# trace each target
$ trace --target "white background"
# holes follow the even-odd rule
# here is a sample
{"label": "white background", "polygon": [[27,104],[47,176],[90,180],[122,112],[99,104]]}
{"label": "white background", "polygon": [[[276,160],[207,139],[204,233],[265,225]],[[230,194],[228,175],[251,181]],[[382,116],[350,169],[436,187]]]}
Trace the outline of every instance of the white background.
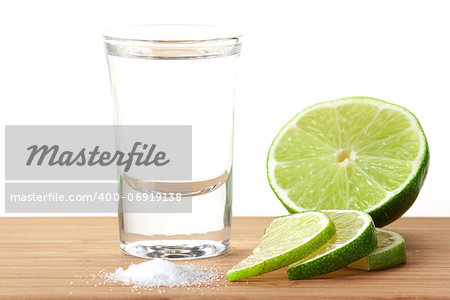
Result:
{"label": "white background", "polygon": [[[240,29],[246,36],[242,55],[235,116],[234,215],[277,215],[286,213],[267,183],[265,165],[267,151],[274,136],[285,123],[300,110],[316,102],[348,96],[371,96],[400,104],[414,112],[421,122],[429,141],[431,152],[430,171],[421,193],[407,216],[450,216],[450,132],[450,1],[438,1],[221,1],[30,1],[3,1],[0,7],[0,112],[2,124],[112,124],[112,107],[107,69],[101,35],[107,28],[119,25],[159,23],[188,23],[230,25]],[[4,131],[1,130],[0,142],[4,143]],[[3,143],[0,155],[4,157]],[[3,158],[0,169],[4,170]],[[4,187],[0,185],[1,196]]]}

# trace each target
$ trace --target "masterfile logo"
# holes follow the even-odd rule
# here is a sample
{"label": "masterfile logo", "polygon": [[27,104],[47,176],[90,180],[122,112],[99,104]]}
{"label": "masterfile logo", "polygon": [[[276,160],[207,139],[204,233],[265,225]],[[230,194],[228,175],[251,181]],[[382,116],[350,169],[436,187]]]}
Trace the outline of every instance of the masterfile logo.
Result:
{"label": "masterfile logo", "polygon": [[[77,153],[70,151],[60,151],[60,147],[56,145],[51,146],[45,145],[40,146],[34,145],[27,148],[31,153],[25,165],[29,166],[34,163],[40,167],[45,161],[50,166],[58,165],[63,166],[70,166],[74,165],[81,166],[87,165],[92,166],[98,165],[107,166],[115,163],[118,166],[124,166],[124,171],[128,172],[134,162],[138,166],[142,165],[147,166],[153,165],[158,166],[163,166],[171,161],[166,158],[166,153],[160,150],[154,155],[156,144],[149,145],[139,142],[135,142],[131,151],[127,153],[117,150],[113,153],[107,151],[99,152],[100,146],[96,146],[90,151],[83,148]],[[137,150],[141,147],[142,151]],[[36,163],[34,161],[36,157]]]}

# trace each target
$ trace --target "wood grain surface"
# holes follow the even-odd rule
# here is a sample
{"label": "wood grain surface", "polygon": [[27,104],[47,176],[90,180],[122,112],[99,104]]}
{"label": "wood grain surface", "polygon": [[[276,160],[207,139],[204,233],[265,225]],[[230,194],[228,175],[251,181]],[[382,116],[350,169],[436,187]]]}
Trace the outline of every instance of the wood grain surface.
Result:
{"label": "wood grain surface", "polygon": [[[386,227],[397,231],[405,236],[408,264],[385,270],[372,272],[344,269],[312,279],[296,281],[289,281],[284,269],[246,280],[230,283],[223,277],[214,286],[183,288],[158,288],[151,290],[141,290],[115,284],[103,284],[104,280],[90,277],[100,271],[113,272],[118,266],[125,267],[132,263],[139,263],[144,260],[123,254],[118,246],[118,227],[116,218],[81,218],[77,217],[59,218],[0,218],[0,298],[9,299],[20,298],[70,299],[87,298],[118,299],[133,298],[176,299],[225,298],[277,299],[284,298],[352,298],[356,299],[377,298],[423,298],[450,299],[450,218],[403,218]],[[265,227],[270,223],[272,218],[252,217],[239,217],[233,219],[232,247],[228,253],[216,258],[190,261],[200,265],[216,266],[224,275],[227,269],[248,255],[255,246]]]}

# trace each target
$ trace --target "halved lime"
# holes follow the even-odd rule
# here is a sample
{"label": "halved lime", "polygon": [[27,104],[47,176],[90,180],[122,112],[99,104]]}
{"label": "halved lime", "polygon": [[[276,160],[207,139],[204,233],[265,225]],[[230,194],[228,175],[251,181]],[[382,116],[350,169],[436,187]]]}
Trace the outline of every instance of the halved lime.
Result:
{"label": "halved lime", "polygon": [[404,108],[377,99],[365,97],[352,97],[316,104],[302,111],[284,126],[275,138],[268,153],[267,165],[268,179],[273,190],[289,212],[298,212],[307,209],[321,209],[359,210],[369,213],[379,228],[399,218],[414,202],[424,181],[428,169],[429,159],[428,145],[420,124],[413,114]]}
{"label": "halved lime", "polygon": [[302,279],[328,273],[339,269],[367,255],[376,247],[377,243],[374,226],[371,218],[368,214],[359,211],[341,210],[323,211],[329,216],[335,225],[336,231],[336,235],[320,248],[308,256],[297,262],[289,266],[287,271],[289,279],[293,280],[298,279]]}
{"label": "halved lime", "polygon": [[386,268],[405,263],[406,261],[406,253],[405,242],[402,236],[396,232],[384,229],[376,228],[376,233],[378,242],[374,252],[347,266],[354,269],[369,270],[377,270]]}
{"label": "halved lime", "polygon": [[333,223],[328,216],[323,213],[310,211],[274,219],[261,239],[258,246],[251,255],[233,267],[228,271],[227,276],[229,281],[233,281],[254,276],[274,270],[288,265],[300,259],[305,257],[326,243],[335,233],[335,228]]}

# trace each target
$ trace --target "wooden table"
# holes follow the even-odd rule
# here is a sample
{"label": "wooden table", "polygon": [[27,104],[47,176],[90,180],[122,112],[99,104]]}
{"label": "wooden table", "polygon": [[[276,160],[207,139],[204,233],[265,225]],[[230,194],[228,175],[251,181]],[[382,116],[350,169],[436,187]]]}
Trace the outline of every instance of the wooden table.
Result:
{"label": "wooden table", "polygon": [[[450,299],[450,218],[403,218],[386,227],[396,230],[404,235],[407,247],[407,265],[376,272],[372,272],[344,269],[309,280],[289,281],[283,269],[244,281],[229,283],[224,277],[214,286],[198,288],[159,288],[148,291],[136,290],[117,284],[101,284],[103,280],[89,277],[103,269],[107,272],[111,272],[119,266],[126,267],[131,263],[138,263],[144,260],[121,253],[118,244],[118,228],[116,218],[0,218],[0,298],[55,298],[101,298],[105,299],[118,298],[139,298],[150,297],[162,299],[196,299],[202,296],[208,298],[246,298],[263,299],[318,297],[325,298],[404,298],[409,297]],[[272,218],[238,217],[233,219],[233,231],[232,246],[228,254],[216,258],[192,261],[197,264],[218,266],[225,273],[228,268],[248,255],[255,246],[264,229],[270,222]]]}

